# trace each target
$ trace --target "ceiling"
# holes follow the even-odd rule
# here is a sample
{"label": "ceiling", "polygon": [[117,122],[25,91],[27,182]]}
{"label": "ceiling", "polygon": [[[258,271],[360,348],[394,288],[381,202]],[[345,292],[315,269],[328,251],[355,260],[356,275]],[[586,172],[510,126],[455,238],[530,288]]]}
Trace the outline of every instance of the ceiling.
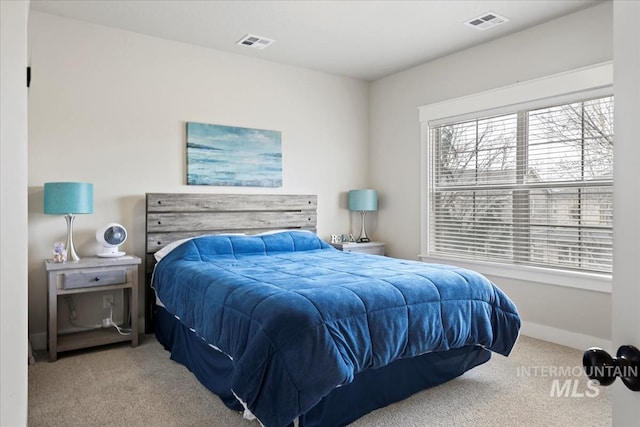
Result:
{"label": "ceiling", "polygon": [[[46,0],[31,0],[30,9],[167,39],[188,43],[233,53],[370,81],[506,35],[597,4],[603,0],[510,0],[336,1],[217,1],[173,0],[74,0],[68,1]],[[467,26],[465,22],[490,12],[506,17],[509,21],[483,31]],[[248,33],[272,39],[276,42],[263,50],[237,45],[237,41]]]}

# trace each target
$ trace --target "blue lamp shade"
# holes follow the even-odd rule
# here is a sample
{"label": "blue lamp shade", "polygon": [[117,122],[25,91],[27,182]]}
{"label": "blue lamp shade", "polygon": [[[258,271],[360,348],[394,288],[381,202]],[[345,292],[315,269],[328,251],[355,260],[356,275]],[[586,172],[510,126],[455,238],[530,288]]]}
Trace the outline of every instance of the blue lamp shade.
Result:
{"label": "blue lamp shade", "polygon": [[62,215],[73,214],[89,214],[93,213],[93,184],[89,183],[73,182],[53,182],[44,184],[44,214],[58,214]]}
{"label": "blue lamp shade", "polygon": [[76,214],[89,214],[93,213],[93,184],[88,183],[70,182],[53,182],[44,184],[44,213],[64,215],[67,225],[67,238],[65,247],[69,261],[78,261],[80,259],[75,250],[73,239],[73,225]]}
{"label": "blue lamp shade", "polygon": [[358,190],[350,190],[348,194],[348,209],[351,211],[377,211],[378,205],[377,191],[370,189],[360,189]]}

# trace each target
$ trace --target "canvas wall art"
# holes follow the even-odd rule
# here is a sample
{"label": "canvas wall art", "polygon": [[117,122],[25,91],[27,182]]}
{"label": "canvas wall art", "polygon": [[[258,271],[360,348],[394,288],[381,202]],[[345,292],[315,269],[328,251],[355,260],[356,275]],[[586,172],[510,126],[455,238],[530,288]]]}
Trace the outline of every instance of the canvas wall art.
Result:
{"label": "canvas wall art", "polygon": [[187,122],[187,185],[282,187],[282,165],[281,132],[277,131],[237,127],[191,122]]}

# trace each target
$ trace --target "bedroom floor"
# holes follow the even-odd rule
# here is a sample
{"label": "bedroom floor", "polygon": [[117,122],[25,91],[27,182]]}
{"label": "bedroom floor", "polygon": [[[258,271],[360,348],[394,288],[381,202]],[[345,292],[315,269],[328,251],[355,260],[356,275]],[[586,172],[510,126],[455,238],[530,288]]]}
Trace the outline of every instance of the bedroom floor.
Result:
{"label": "bedroom floor", "polygon": [[[63,354],[57,362],[47,363],[46,352],[36,352],[36,364],[29,366],[29,427],[82,426],[203,426],[258,427],[258,422],[244,420],[240,414],[226,408],[218,398],[203,387],[186,368],[172,361],[152,335],[141,336],[141,345],[135,349],[123,344],[98,348],[93,350]],[[475,368],[449,383],[419,393],[405,400],[373,412],[353,423],[351,427],[434,426],[496,426],[517,424],[531,426],[611,426],[611,408],[608,388],[589,388],[585,375],[577,376],[581,367],[582,351],[522,336],[509,359],[495,354],[487,364]]]}

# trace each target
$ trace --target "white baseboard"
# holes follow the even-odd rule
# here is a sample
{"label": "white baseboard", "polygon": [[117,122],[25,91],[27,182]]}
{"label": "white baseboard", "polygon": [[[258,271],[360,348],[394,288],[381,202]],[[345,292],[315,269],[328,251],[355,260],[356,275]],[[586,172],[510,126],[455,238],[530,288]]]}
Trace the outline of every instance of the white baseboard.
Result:
{"label": "white baseboard", "polygon": [[592,336],[569,331],[535,323],[523,321],[521,327],[521,334],[534,338],[570,347],[584,351],[591,347],[599,347],[611,353],[612,349],[612,341],[601,338]]}

